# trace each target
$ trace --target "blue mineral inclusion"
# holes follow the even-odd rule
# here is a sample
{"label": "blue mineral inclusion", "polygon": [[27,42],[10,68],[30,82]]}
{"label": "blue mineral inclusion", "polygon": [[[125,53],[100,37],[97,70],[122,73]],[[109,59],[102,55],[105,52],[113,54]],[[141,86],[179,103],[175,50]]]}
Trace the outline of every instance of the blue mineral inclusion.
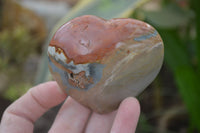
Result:
{"label": "blue mineral inclusion", "polygon": [[[91,77],[93,79],[93,83],[88,83],[90,84],[86,85],[84,89],[80,88],[76,86],[73,86],[68,82],[69,78],[69,74],[65,71],[59,68],[55,65],[53,63],[49,57],[48,58],[49,64],[53,72],[58,73],[60,76],[62,80],[63,85],[68,87],[64,89],[68,92],[69,89],[75,89],[80,90],[84,91],[83,90],[87,91],[89,89],[93,87],[101,80],[102,76],[102,74],[104,66],[103,64],[95,63],[91,63],[88,65],[89,75],[88,77]],[[66,68],[70,70],[73,70],[74,68],[74,66],[69,66],[60,61],[56,61],[65,67]],[[51,57],[51,58],[55,60],[54,57]]]}
{"label": "blue mineral inclusion", "polygon": [[139,36],[141,37],[134,38],[135,41],[142,41],[147,39],[151,39],[149,38],[157,36],[158,32],[155,30],[153,33],[145,35]]}

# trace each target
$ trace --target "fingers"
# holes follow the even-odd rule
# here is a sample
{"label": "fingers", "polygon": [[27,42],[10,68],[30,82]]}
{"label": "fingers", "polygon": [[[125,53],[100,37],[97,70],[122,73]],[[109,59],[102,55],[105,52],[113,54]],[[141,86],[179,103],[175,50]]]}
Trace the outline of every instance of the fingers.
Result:
{"label": "fingers", "polygon": [[56,118],[49,132],[50,133],[81,133],[84,131],[85,125],[87,122],[91,112],[89,109],[83,106],[74,100],[70,97],[69,96],[63,105],[58,113]]}
{"label": "fingers", "polygon": [[67,96],[60,91],[58,86],[57,83],[52,81],[53,82],[49,82],[42,84],[30,89],[27,93],[17,100],[12,104],[8,107],[4,113],[1,123],[0,129],[0,133],[22,133],[27,132],[25,133],[33,132],[33,123],[44,113],[50,108],[62,102],[66,97]]}
{"label": "fingers", "polygon": [[[109,132],[111,128],[111,133],[131,133],[135,132],[136,127],[140,111],[140,107],[138,101],[134,98],[128,98],[123,101],[120,106],[118,110],[113,112],[109,114],[99,115],[101,114],[94,113],[90,116],[91,111],[78,103],[74,100],[69,97],[68,98],[60,110],[52,127],[49,132],[50,133],[58,132],[61,133],[71,132],[76,133],[83,132],[84,130],[88,133],[95,132]],[[3,116],[0,127],[0,133],[8,132],[11,133],[22,133],[24,132],[29,133],[33,133],[33,123],[45,112],[50,108],[62,102],[67,96],[60,91],[59,92],[58,86],[55,82],[48,82],[37,86],[31,89],[23,96],[7,108]],[[87,121],[88,124],[85,130],[85,128]],[[88,120],[89,116],[90,118],[89,123]]]}
{"label": "fingers", "polygon": [[100,133],[98,132],[105,133],[109,133],[111,129],[113,122],[115,116],[117,111],[112,112],[107,114],[99,114],[94,112],[91,116],[91,117],[88,123],[87,128],[86,127],[85,133]]}
{"label": "fingers", "polygon": [[137,124],[140,112],[140,107],[139,102],[134,98],[131,97],[127,98],[121,103],[119,108],[115,119],[111,130],[111,133],[134,133],[136,129]]}

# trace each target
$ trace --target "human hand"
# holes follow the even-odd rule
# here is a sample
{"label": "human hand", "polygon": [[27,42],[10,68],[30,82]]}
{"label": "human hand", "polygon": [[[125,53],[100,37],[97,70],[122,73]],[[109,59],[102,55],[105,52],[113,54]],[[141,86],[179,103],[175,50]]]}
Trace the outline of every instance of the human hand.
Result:
{"label": "human hand", "polygon": [[138,101],[134,98],[131,97],[127,98],[122,102],[117,110],[108,114],[100,114],[93,112],[87,108],[83,106],[74,100],[70,97],[66,98],[67,96],[59,90],[59,87],[56,82],[53,81],[41,84],[30,89],[27,93],[17,100],[6,109],[3,115],[2,120],[0,126],[0,133],[33,133],[34,122],[43,114],[52,107],[59,104],[65,100],[65,101],[58,113],[54,122],[52,126],[49,131],[49,133],[83,133],[81,132],[90,133],[134,133],[136,128],[140,112],[140,107]]}

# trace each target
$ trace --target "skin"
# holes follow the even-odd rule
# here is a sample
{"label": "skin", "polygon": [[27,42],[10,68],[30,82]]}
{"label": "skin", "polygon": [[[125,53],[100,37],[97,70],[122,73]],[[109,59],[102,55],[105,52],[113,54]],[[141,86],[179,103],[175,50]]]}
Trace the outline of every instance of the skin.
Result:
{"label": "skin", "polygon": [[39,85],[32,88],[24,95],[9,106],[5,111],[2,118],[0,126],[0,133],[32,133],[34,126],[34,122],[43,114],[52,107],[57,105],[64,101],[63,105],[59,111],[55,120],[52,126],[49,131],[49,133],[92,133],[96,132],[107,133],[134,133],[136,129],[137,124],[140,112],[140,107],[139,103],[136,98],[130,97],[123,100],[117,110],[110,113],[101,115],[90,110],[77,102],[70,97],[67,97],[64,93],[60,91],[59,87],[56,82],[52,81],[51,82],[47,82]]}

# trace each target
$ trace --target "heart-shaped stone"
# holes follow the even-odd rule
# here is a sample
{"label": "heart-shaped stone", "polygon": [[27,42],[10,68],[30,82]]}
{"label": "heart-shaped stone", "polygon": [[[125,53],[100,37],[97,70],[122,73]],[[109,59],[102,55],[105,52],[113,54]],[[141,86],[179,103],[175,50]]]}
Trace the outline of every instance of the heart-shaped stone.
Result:
{"label": "heart-shaped stone", "polygon": [[86,15],[87,16],[76,17],[59,28],[53,37],[48,48],[49,68],[53,76],[58,83],[62,90],[82,104],[99,113],[106,113],[116,109],[123,99],[130,96],[136,96],[142,91],[154,80],[160,69],[163,61],[164,49],[162,40],[157,31],[153,27],[146,23],[133,19],[117,19],[105,20],[96,16]]}

